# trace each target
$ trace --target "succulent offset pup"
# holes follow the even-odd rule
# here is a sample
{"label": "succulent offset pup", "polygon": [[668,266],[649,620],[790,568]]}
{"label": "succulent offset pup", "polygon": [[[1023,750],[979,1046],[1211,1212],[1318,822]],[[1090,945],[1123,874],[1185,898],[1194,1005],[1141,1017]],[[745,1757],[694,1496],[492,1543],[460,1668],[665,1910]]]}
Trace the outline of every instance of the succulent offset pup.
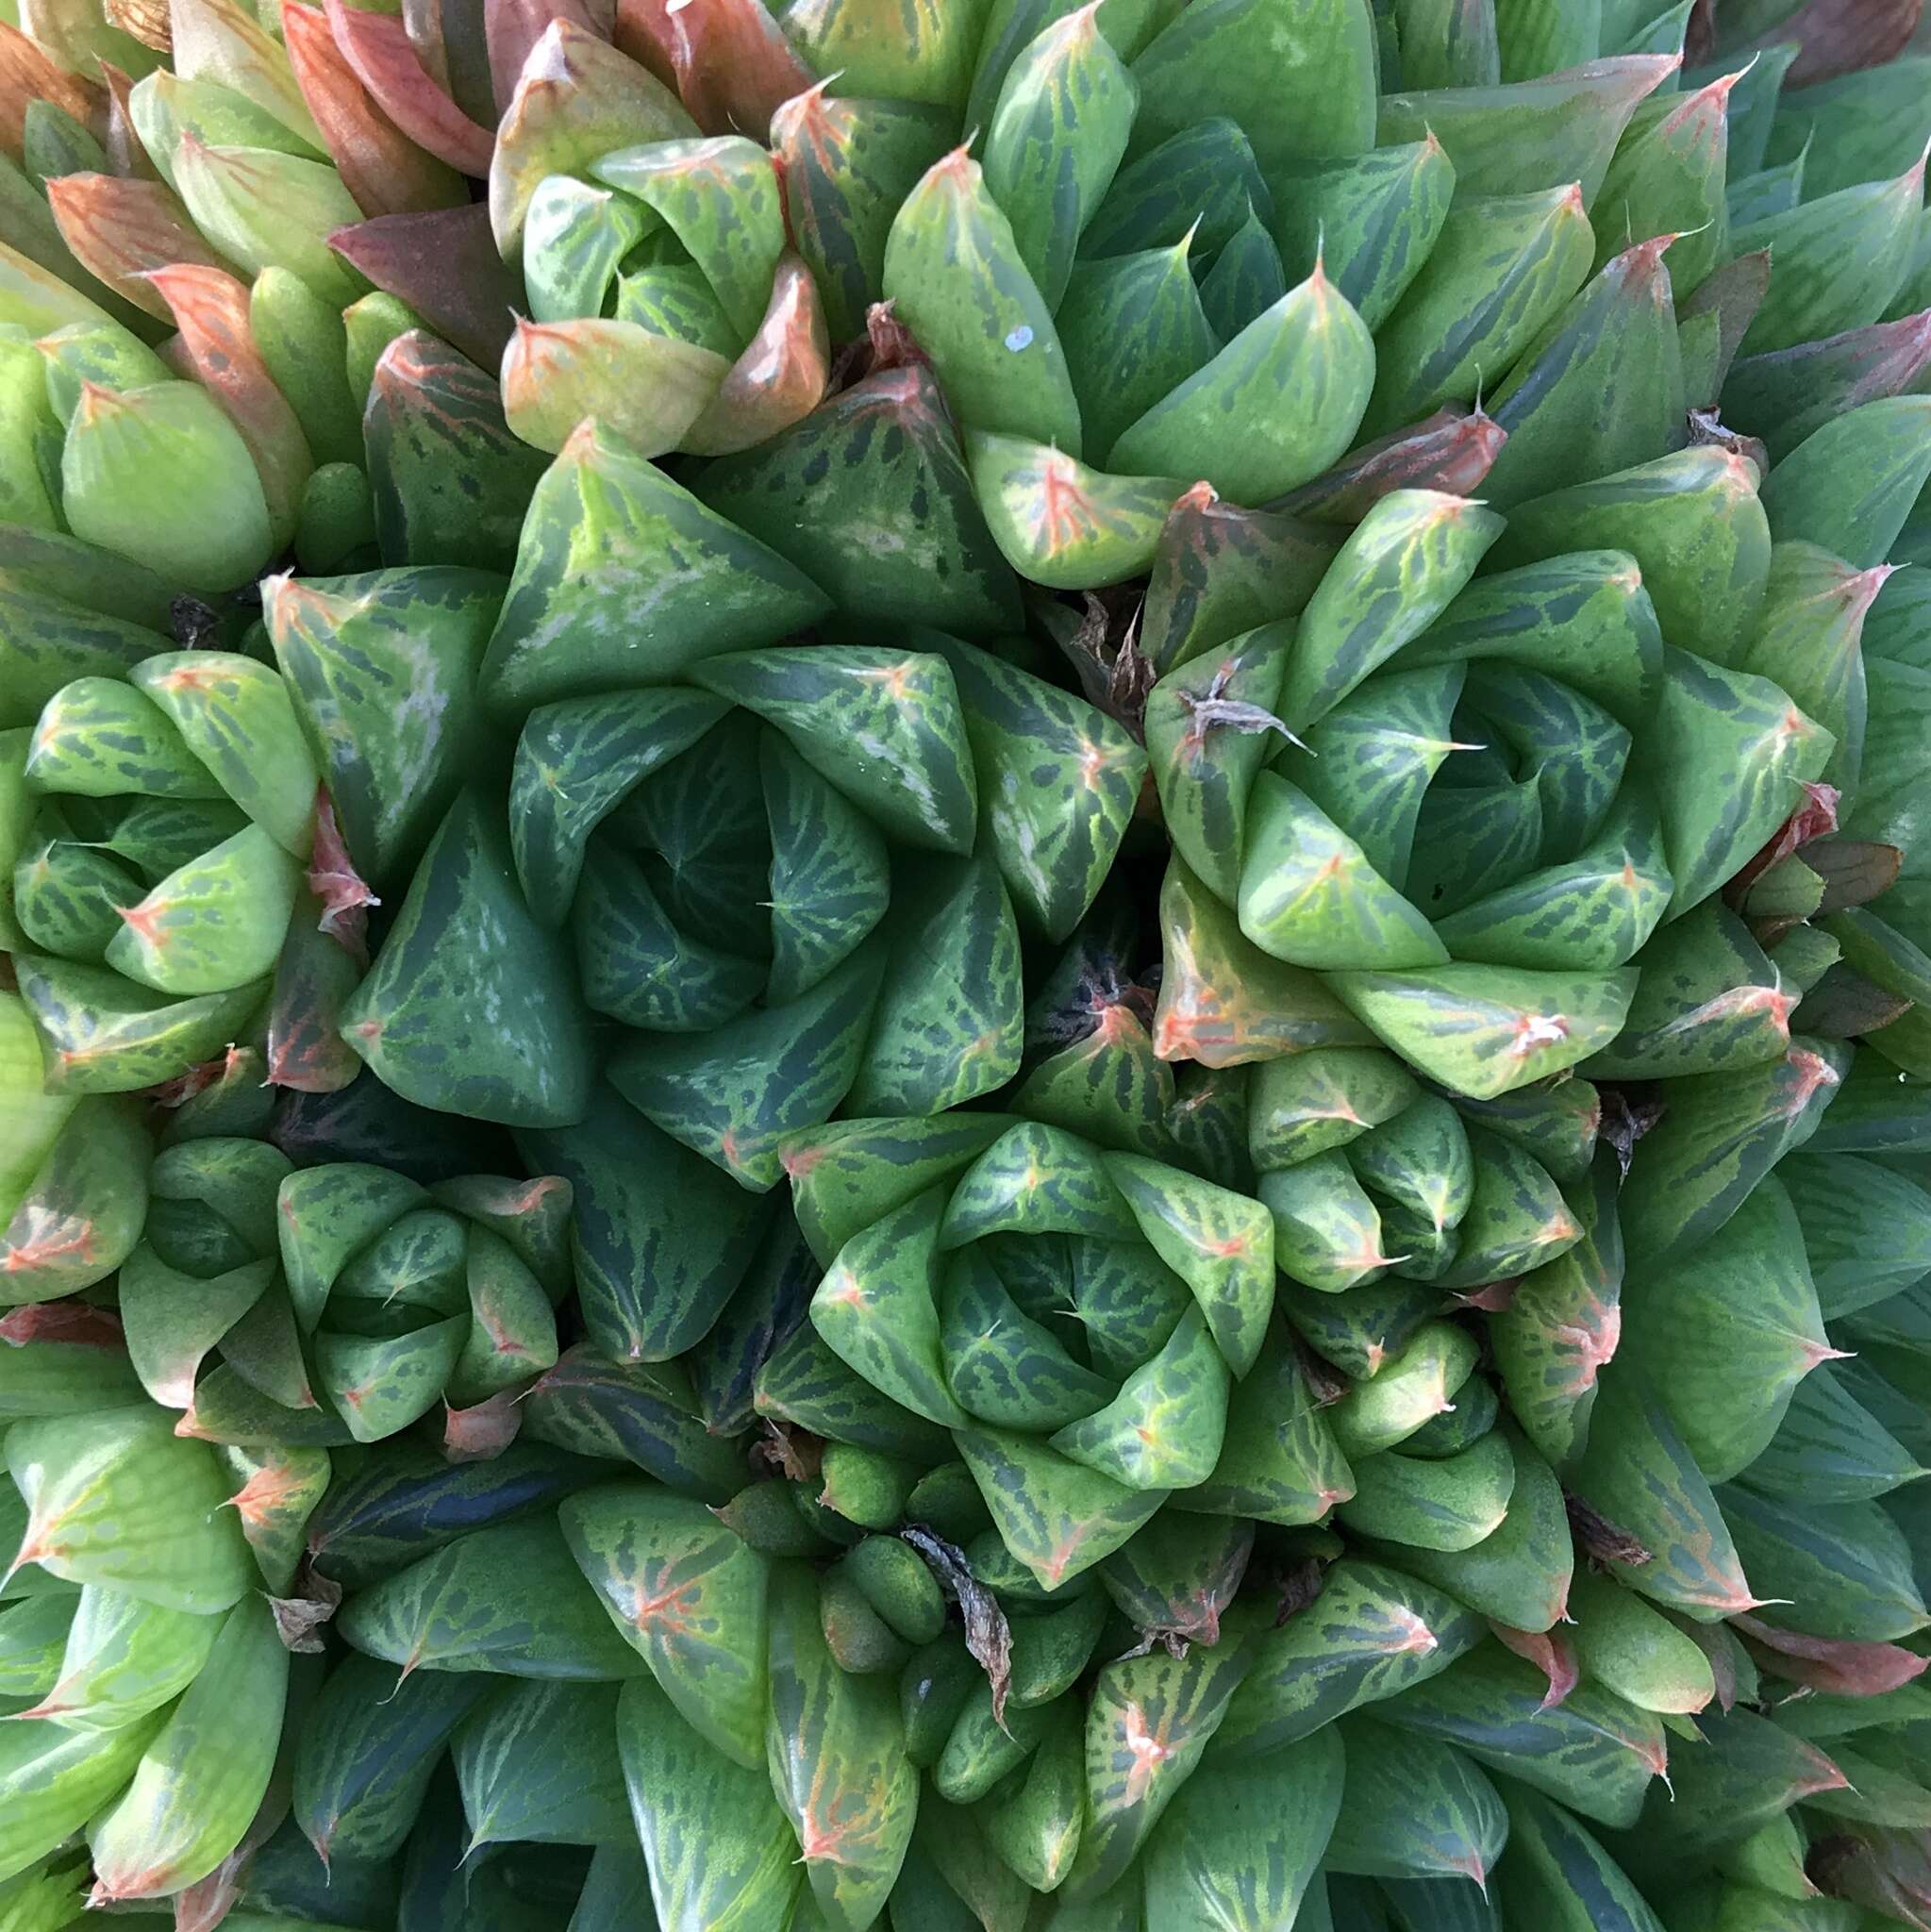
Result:
{"label": "succulent offset pup", "polygon": [[0,1932],[59,1932],[93,1907],[179,1928],[516,1932],[1931,1932],[1931,23],[1911,0],[508,0],[469,8],[258,0],[23,0],[0,58]]}

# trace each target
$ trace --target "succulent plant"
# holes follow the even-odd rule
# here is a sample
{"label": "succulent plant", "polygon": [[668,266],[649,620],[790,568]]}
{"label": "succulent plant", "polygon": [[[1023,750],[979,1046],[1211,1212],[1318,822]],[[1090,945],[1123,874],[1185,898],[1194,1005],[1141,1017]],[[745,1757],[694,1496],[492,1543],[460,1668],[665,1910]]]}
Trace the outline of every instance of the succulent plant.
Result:
{"label": "succulent plant", "polygon": [[1162,0],[402,7],[25,0],[0,46],[0,1926],[58,1932],[91,1906],[180,1927],[1225,1932],[1869,1932],[1929,1926],[1931,1087],[1927,596],[1906,565],[1931,559],[1931,39],[1915,0]]}

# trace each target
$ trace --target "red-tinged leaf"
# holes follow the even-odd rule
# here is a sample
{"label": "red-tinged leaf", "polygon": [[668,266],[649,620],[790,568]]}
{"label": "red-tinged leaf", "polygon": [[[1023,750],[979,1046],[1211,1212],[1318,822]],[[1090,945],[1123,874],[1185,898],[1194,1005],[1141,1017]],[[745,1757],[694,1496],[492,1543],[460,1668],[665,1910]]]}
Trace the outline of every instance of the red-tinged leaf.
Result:
{"label": "red-tinged leaf", "polygon": [[1889,61],[1907,45],[1923,19],[1924,0],[1810,0],[1794,14],[1777,22],[1773,28],[1737,52],[1747,52],[1783,42],[1796,42],[1802,49],[1786,76],[1786,90],[1794,90]]}
{"label": "red-tinged leaf", "polygon": [[276,966],[266,1027],[264,1055],[269,1084],[312,1093],[335,1093],[352,1084],[363,1065],[341,1033],[341,1014],[367,966],[323,927],[320,895],[306,888],[298,892]]}
{"label": "red-tinged leaf", "polygon": [[1809,1636],[1776,1627],[1746,1614],[1729,1621],[1757,1650],[1773,1654],[1768,1661],[1774,1674],[1821,1693],[1855,1697],[1875,1697],[1912,1681],[1931,1668],[1931,1657],[1918,1656],[1895,1643],[1863,1642]]}
{"label": "red-tinged leaf", "polygon": [[108,102],[105,89],[60,66],[30,38],[17,27],[0,21],[0,147],[17,161],[21,157],[27,108],[36,100],[46,100],[73,116],[97,139],[105,132]]}
{"label": "red-tinged leaf", "polygon": [[241,436],[257,468],[277,549],[291,540],[313,461],[298,419],[270,373],[251,332],[248,288],[233,275],[218,267],[184,263],[152,270],[146,278],[170,309],[194,377],[213,395]]}
{"label": "red-tinged leaf", "polygon": [[676,88],[677,79],[673,51],[674,38],[669,22],[668,0],[618,0],[613,40],[616,47],[667,86]]}
{"label": "red-tinged leaf", "polygon": [[554,20],[566,19],[584,31],[605,40],[610,39],[614,17],[610,9],[598,8],[592,0],[484,0],[483,17],[493,96],[499,114],[507,109],[529,53]]}
{"label": "red-tinged leaf", "polygon": [[450,1462],[486,1461],[502,1454],[515,1441],[521,1426],[523,1388],[512,1388],[500,1391],[481,1403],[462,1408],[445,1407],[443,1452]]}
{"label": "red-tinged leaf", "polygon": [[162,1108],[171,1109],[179,1108],[201,1092],[224,1080],[245,1057],[245,1050],[232,1043],[225,1054],[195,1065],[180,1075],[142,1091],[142,1097]]}
{"label": "red-tinged leaf", "polygon": [[165,322],[174,319],[165,297],[146,278],[152,271],[173,264],[192,264],[231,271],[233,267],[204,241],[178,197],[159,180],[125,179],[113,175],[79,173],[50,178],[45,185],[50,207],[66,245],[88,271],[133,305]]}
{"label": "red-tinged leaf", "polygon": [[679,443],[683,451],[722,456],[749,448],[771,438],[809,413],[824,396],[829,375],[829,344],[823,309],[812,277],[800,258],[789,252],[779,259],[764,321],[725,377],[722,387]]}
{"label": "red-tinged leaf", "polygon": [[1461,1307],[1491,1313],[1505,1312],[1512,1307],[1523,1277],[1515,1275],[1490,1282],[1469,1291],[1457,1293],[1456,1300]]}
{"label": "red-tinged leaf", "polygon": [[1902,872],[1904,855],[1898,846],[1873,841],[1835,839],[1806,849],[1804,862],[1823,880],[1824,891],[1818,913],[1828,914],[1866,905],[1890,889]]}
{"label": "red-tinged leaf", "polygon": [[741,133],[764,142],[774,111],[784,102],[811,88],[815,79],[761,0],[669,0],[664,8],[674,82],[689,112],[706,134]]}
{"label": "red-tinged leaf", "polygon": [[1497,1639],[1508,1649],[1541,1671],[1549,1683],[1541,1707],[1546,1710],[1560,1706],[1576,1687],[1581,1674],[1573,1644],[1559,1631],[1541,1633],[1520,1630],[1491,1622],[1489,1626]]}
{"label": "red-tinged leaf", "polygon": [[344,59],[376,104],[402,131],[423,148],[465,175],[486,176],[494,144],[491,132],[470,119],[424,70],[400,14],[377,13],[345,4],[345,0],[326,0],[328,25]]}
{"label": "red-tinged leaf", "polygon": [[1750,884],[1773,866],[1811,841],[1836,831],[1840,794],[1835,787],[1806,781],[1800,787],[1805,795],[1804,803],[1797,808],[1731,883],[1725,894],[1732,904],[1738,904]]}
{"label": "red-tinged leaf", "polygon": [[375,286],[406,303],[430,329],[487,370],[498,366],[513,332],[514,311],[526,305],[521,276],[497,252],[487,208],[481,204],[386,215],[333,232],[328,245]]}
{"label": "red-tinged leaf", "polygon": [[325,789],[318,788],[314,840],[306,880],[324,904],[320,928],[337,940],[353,957],[367,964],[366,908],[382,903],[358,874],[349,856]]}
{"label": "red-tinged leaf", "polygon": [[1806,1863],[1806,1874],[1827,1896],[1862,1905],[1884,1924],[1893,1922],[1920,1932],[1931,1932],[1931,1855],[1907,1834],[1889,1832],[1844,1833],[1819,1839],[1811,1845]]}
{"label": "red-tinged leaf", "polygon": [[119,1350],[125,1345],[120,1319],[112,1310],[72,1300],[25,1304],[0,1318],[0,1341],[15,1347],[49,1341]]}
{"label": "red-tinged leaf", "polygon": [[130,104],[133,77],[104,60],[98,64],[108,90],[108,103],[104,144],[111,171],[119,177],[128,179],[159,180],[159,175],[134,128]]}
{"label": "red-tinged leaf", "polygon": [[1422,423],[1359,447],[1335,468],[1267,508],[1324,524],[1357,525],[1382,497],[1397,490],[1423,489],[1463,497],[1474,497],[1507,440],[1507,431],[1482,409],[1452,406],[1440,410]]}
{"label": "red-tinged leaf", "polygon": [[337,43],[324,8],[288,0],[280,11],[285,43],[303,98],[353,199],[371,217],[457,205],[467,199],[461,176],[402,132],[365,87]]}
{"label": "red-tinged leaf", "polygon": [[1732,1643],[1721,1624],[1706,1624],[1683,1618],[1675,1626],[1687,1633],[1704,1653],[1709,1664],[1716,1690],[1716,1704],[1725,1715],[1737,1707],[1740,1689],[1737,1663],[1739,1645]]}
{"label": "red-tinged leaf", "polygon": [[208,1875],[173,1894],[174,1932],[216,1932],[239,1900],[243,1878],[257,1851],[276,1832],[288,1815],[288,1799],[280,1781],[275,1779],[263,1798],[259,1809],[238,1845]]}

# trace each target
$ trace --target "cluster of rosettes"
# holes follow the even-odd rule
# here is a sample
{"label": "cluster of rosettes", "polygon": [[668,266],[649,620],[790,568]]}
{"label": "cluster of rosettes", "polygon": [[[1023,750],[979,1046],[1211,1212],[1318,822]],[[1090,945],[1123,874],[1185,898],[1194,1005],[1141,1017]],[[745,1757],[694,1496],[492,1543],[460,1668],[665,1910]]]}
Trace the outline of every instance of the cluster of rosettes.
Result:
{"label": "cluster of rosettes", "polygon": [[479,8],[26,0],[0,42],[0,1928],[61,1932],[91,1904],[209,1929],[817,1932],[1926,1932],[1931,1554],[1931,845],[1923,841],[1931,687],[1931,42],[1906,51],[1917,8],[1609,0],[541,0]]}

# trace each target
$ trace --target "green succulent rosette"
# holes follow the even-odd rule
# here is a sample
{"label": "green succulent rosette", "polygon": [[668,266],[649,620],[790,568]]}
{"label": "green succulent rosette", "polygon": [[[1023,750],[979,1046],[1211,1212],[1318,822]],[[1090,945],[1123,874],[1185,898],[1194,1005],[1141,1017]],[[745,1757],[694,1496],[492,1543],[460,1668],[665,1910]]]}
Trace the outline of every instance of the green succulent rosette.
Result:
{"label": "green succulent rosette", "polygon": [[[1653,996],[1685,974],[1632,971],[1640,953],[1706,959],[1731,939],[1706,902],[1806,802],[1805,787],[1830,771],[1840,740],[1758,669],[1788,603],[1770,599],[1773,544],[1752,466],[1709,448],[1690,451],[1519,509],[1507,524],[1457,498],[1402,491],[1382,499],[1347,541],[1300,618],[1263,625],[1178,663],[1149,698],[1147,729],[1177,857],[1166,887],[1170,950],[1181,962],[1163,986],[1167,1045],[1229,1061],[1259,1057],[1238,1038],[1243,1016],[1216,1014],[1212,972],[1256,949],[1277,979],[1340,1003],[1365,1031],[1448,1092],[1490,1101],[1577,1067],[1651,1075],[1689,1070],[1696,1052],[1677,1028],[1675,1060],[1640,1052],[1684,1008]],[[1565,551],[1564,538],[1586,529],[1628,542],[1627,550]],[[1499,539],[1501,556],[1532,559],[1473,576]],[[1723,636],[1698,626],[1702,609],[1717,612]]]}
{"label": "green succulent rosette", "polygon": [[[547,1132],[577,1127],[591,1104],[593,1024],[648,1031],[650,1042],[612,1053],[609,1074],[654,1124],[755,1188],[775,1182],[777,1136],[824,1117],[842,1101],[925,1111],[974,1097],[1008,1077],[1016,1062],[1020,934],[1063,937],[1097,891],[1132,816],[1143,758],[1126,732],[1090,705],[980,645],[933,632],[871,645],[784,641],[828,612],[833,599],[804,573],[831,553],[779,535],[778,493],[804,491],[827,448],[844,448],[852,515],[917,500],[930,522],[929,548],[834,575],[840,607],[919,608],[914,579],[929,562],[957,587],[939,613],[989,644],[1017,613],[1017,592],[985,539],[930,378],[904,371],[853,390],[738,467],[707,470],[695,496],[599,423],[576,430],[539,487],[509,582],[441,566],[272,584],[267,624],[316,760],[327,774],[351,859],[396,910],[371,974],[341,1008],[342,1041],[408,1098]],[[464,775],[513,733],[507,819]],[[588,514],[608,532],[602,560],[581,569],[576,540]],[[705,1081],[703,1068],[726,1058],[747,1070],[736,1092]],[[815,1070],[774,1085],[754,1070],[802,1054]],[[628,611],[638,575],[660,582],[654,612]],[[919,957],[923,975],[881,969]]]}
{"label": "green succulent rosette", "polygon": [[1099,1146],[1058,1126],[966,1114],[953,1123],[856,1119],[789,1141],[786,1152],[802,1231],[825,1272],[811,1297],[809,1324],[769,1362],[759,1384],[759,1407],[839,1440],[838,1407],[814,1397],[806,1364],[823,1351],[835,1388],[839,1367],[899,1410],[953,1433],[1012,1559],[1050,1593],[1109,1556],[1166,1503],[1245,1517],[1267,1496],[1273,1521],[1312,1522],[1330,1507],[1320,1492],[1345,1485],[1345,1470],[1307,1400],[1300,1438],[1272,1441],[1270,1425],[1300,1388],[1293,1350],[1274,1323],[1273,1226],[1262,1205],[1172,1164]]}
{"label": "green succulent rosette", "polygon": [[[78,1350],[97,1357],[89,1387],[53,1373],[19,1402],[8,1395],[7,1479],[0,1483],[0,1520],[11,1559],[0,1593],[0,1675],[10,1719],[0,1774],[7,1794],[0,1862],[8,1907],[26,1926],[67,1924],[66,1907],[168,1901],[208,1878],[243,1843],[269,1791],[293,1664],[266,1595],[289,1591],[305,1517],[327,1479],[326,1457],[288,1460],[275,1484],[256,1483],[241,1460],[174,1434],[172,1417],[153,1406],[97,1406],[113,1382],[110,1340],[23,1342],[25,1350]],[[84,1869],[76,1870],[65,1848],[84,1833]]]}
{"label": "green succulent rosette", "polygon": [[40,1041],[48,1091],[76,1095],[130,1091],[175,1079],[243,1037],[267,997],[304,882],[314,834],[318,780],[281,679],[259,660],[236,653],[186,650],[141,658],[120,675],[83,675],[55,691],[16,749],[20,815],[11,883],[16,977]]}
{"label": "green succulent rosette", "polygon": [[148,1213],[141,1239],[120,1266],[115,1301],[132,1364],[151,1400],[178,1413],[180,1434],[244,1449],[325,1448],[392,1437],[438,1408],[453,1454],[467,1450],[473,1429],[499,1449],[517,1421],[507,1403],[558,1359],[557,1307],[570,1291],[570,1187],[554,1178],[523,1182],[475,1174],[425,1185],[370,1162],[338,1161],[298,1168],[270,1141],[216,1133],[172,1139],[147,1173]]}
{"label": "green succulent rosette", "polygon": [[[790,426],[820,403],[830,376],[830,337],[817,281],[787,239],[782,192],[771,151],[741,133],[703,136],[668,99],[657,123],[667,136],[593,155],[571,155],[571,171],[548,173],[519,195],[521,266],[530,306],[505,352],[501,375],[505,415],[515,435],[541,449],[559,451],[579,421],[591,416],[647,458],[676,450],[715,456],[749,448]],[[515,253],[519,245],[498,199],[498,240]],[[648,133],[647,119],[629,131]]]}

